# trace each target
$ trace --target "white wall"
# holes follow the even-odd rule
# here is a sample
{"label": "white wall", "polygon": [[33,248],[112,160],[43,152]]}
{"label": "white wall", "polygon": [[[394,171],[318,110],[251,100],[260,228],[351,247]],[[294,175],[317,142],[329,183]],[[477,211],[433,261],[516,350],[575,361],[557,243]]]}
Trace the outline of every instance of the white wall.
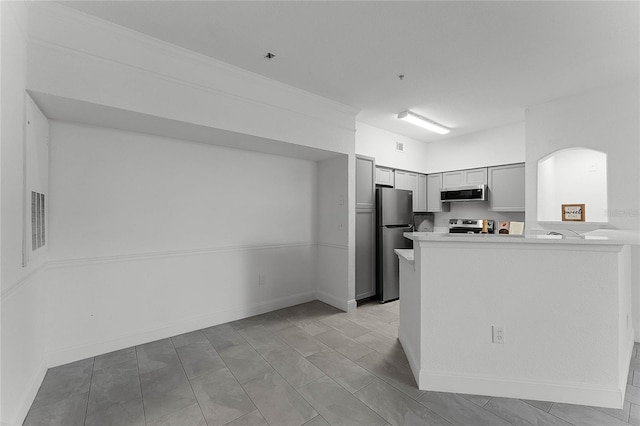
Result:
{"label": "white wall", "polygon": [[[354,109],[90,17],[54,2],[2,2],[2,278],[2,422],[10,424],[22,423],[47,367],[189,330],[309,300],[315,298],[318,184],[316,163],[230,150],[115,131],[56,123],[61,150],[51,161],[52,191],[48,203],[55,218],[49,225],[52,260],[45,264],[46,255],[24,269],[20,267],[22,235],[24,89],[55,97],[70,105],[85,102],[100,107],[249,135],[354,156]],[[353,225],[355,213],[348,203],[345,218],[347,242],[338,258],[324,262],[327,267],[345,274],[334,282],[344,285],[335,304],[347,306],[354,280]],[[346,188],[346,204],[353,198],[354,165],[348,161],[339,185]],[[79,136],[105,156],[97,158],[77,141]],[[190,165],[175,169],[167,158],[185,160]],[[237,177],[246,162],[256,173]],[[223,200],[234,207],[223,210],[213,200]],[[199,203],[202,209],[187,211],[184,206]],[[266,275],[265,285],[257,286],[258,275]],[[122,148],[117,142],[124,138],[132,143]],[[212,170],[204,164],[207,159],[218,167]],[[187,186],[187,174],[198,184]],[[84,155],[86,163],[73,163]],[[121,147],[119,154],[108,148]],[[79,220],[73,224],[68,219],[72,216]]]}
{"label": "white wall", "polygon": [[[424,142],[411,139],[362,123],[356,122],[356,154],[374,157],[377,165],[413,171],[425,174],[473,168],[525,162],[525,133],[524,122],[517,123],[433,142]],[[403,142],[405,151],[401,153],[395,150],[395,141]]]}
{"label": "white wall", "polygon": [[21,425],[34,399],[46,372],[45,345],[46,341],[45,304],[44,294],[47,282],[47,269],[43,267],[27,275],[12,286],[10,290],[3,292],[1,309],[2,321],[1,337],[2,341],[1,368],[2,406],[0,414],[1,425]]}
{"label": "white wall", "polygon": [[[150,340],[313,299],[315,290],[314,257],[316,236],[317,186],[317,165],[313,162],[102,128],[53,121],[51,153],[50,264],[49,306],[48,311],[50,364],[57,364]],[[265,275],[265,285],[258,286],[258,275]],[[113,315],[114,306],[118,306],[117,319]]]}
{"label": "white wall", "polygon": [[316,205],[316,166],[314,162],[188,142],[184,142],[103,128],[52,122],[51,176],[52,196],[56,202],[51,206],[50,259],[60,260],[175,250],[281,244],[307,243],[315,241]]}
{"label": "white wall", "polygon": [[428,156],[425,161],[428,173],[466,169],[506,164],[525,162],[525,124],[521,122],[500,127],[429,143],[428,148]]}
{"label": "white wall", "polygon": [[[239,69],[229,65],[88,16],[58,4],[36,3],[30,5],[30,47],[29,90],[76,102],[86,102],[126,112],[132,112],[299,145],[349,155],[354,154],[355,110],[343,105]],[[355,166],[349,162],[340,184],[347,188],[345,204],[352,198]],[[352,283],[355,258],[352,247],[348,250],[346,284]],[[355,211],[348,209],[344,227],[349,236],[354,232]],[[348,237],[347,244],[351,246],[354,238]],[[341,299],[340,306],[348,302]]]}
{"label": "white wall", "polygon": [[[317,217],[317,182],[306,179],[307,166],[318,172],[314,163],[228,150],[221,161],[193,153],[214,149],[203,145],[179,143],[142,135],[132,136],[137,142],[119,151],[86,151],[80,139],[89,144],[116,146],[112,132],[95,128],[81,139],[82,127],[56,123],[56,139],[63,152],[56,151],[52,160],[52,251],[50,267],[51,287],[48,312],[53,329],[48,344],[51,365],[155,338],[313,298],[315,290],[315,253]],[[125,113],[130,112],[335,152],[354,155],[354,109],[285,85],[51,3],[31,3],[30,8],[28,89],[63,100],[62,105],[80,105],[84,102]],[[139,277],[158,276],[160,290],[147,308],[112,325],[105,323],[109,301],[122,303],[108,292],[102,302],[93,297],[128,276]],[[329,267],[343,272],[344,298],[333,303],[346,306],[354,260],[348,250]],[[167,309],[164,302],[185,297],[196,299],[193,309]],[[349,181],[355,169],[348,164],[339,183],[346,188],[345,205],[353,190]],[[195,164],[168,180],[165,174],[173,171],[173,160]],[[227,287],[236,289],[223,310],[216,300]],[[65,293],[76,305],[87,304],[77,309],[63,309]],[[354,213],[348,209],[343,221],[348,236]],[[139,279],[134,294],[149,292],[149,286]],[[267,274],[266,285],[255,289],[259,274]],[[187,289],[176,294],[175,282],[189,282]],[[249,175],[240,175],[244,163],[255,172]],[[101,340],[92,339],[92,330],[101,330]],[[89,280],[95,288],[87,293],[83,284]],[[107,198],[89,192],[93,189],[107,192]],[[146,154],[157,150],[156,145],[164,147],[156,157]],[[232,206],[222,211],[217,202]],[[140,146],[151,144],[155,147],[147,151]],[[201,210],[186,208],[203,203]],[[76,197],[88,197],[80,206]],[[72,210],[76,205],[86,216]],[[214,210],[216,221],[208,218]],[[153,263],[168,256],[171,260]],[[96,219],[96,227],[86,221]],[[83,326],[74,322],[84,318]]]}
{"label": "white wall", "polygon": [[[537,164],[538,160],[559,149],[582,147],[594,149],[607,154],[607,167],[608,223],[613,230],[626,231],[638,239],[640,230],[640,145],[638,141],[640,133],[640,83],[637,78],[618,82],[579,94],[530,107],[526,114],[526,159],[528,166],[526,172],[526,225],[529,230],[537,226]],[[636,332],[636,340],[640,340],[640,249],[636,244],[632,249],[632,283],[634,328]]]}
{"label": "white wall", "polygon": [[537,161],[556,150],[575,147],[586,147],[606,153],[608,164],[608,199],[609,223],[614,229],[631,230],[640,230],[640,145],[637,140],[640,133],[640,114],[639,83],[637,79],[625,81],[599,88],[577,95],[529,107],[526,116],[526,160],[532,167],[527,167],[527,222],[533,226],[537,221],[537,202],[536,197]]}
{"label": "white wall", "polygon": [[353,149],[356,111],[346,106],[158,40],[122,27],[117,26],[52,2],[30,2],[30,46],[29,89],[43,93],[149,115],[347,154]]}
{"label": "white wall", "polygon": [[556,152],[538,163],[537,184],[537,221],[554,221],[558,222],[562,220],[561,204],[585,204],[585,222],[607,222],[607,157],[604,153],[584,148],[573,148]]}
{"label": "white wall", "polygon": [[[27,59],[27,41],[26,34],[27,22],[26,7],[23,2],[0,2],[1,20],[0,28],[2,76],[1,83],[1,144],[0,148],[1,190],[1,293],[1,355],[0,378],[1,388],[0,423],[5,424],[21,424],[45,373],[44,346],[44,308],[42,294],[46,279],[46,272],[42,266],[46,257],[46,246],[39,249],[39,256],[32,256],[32,260],[26,267],[22,268],[24,171],[25,113],[39,121],[41,118],[25,96]],[[30,169],[36,174],[40,173],[44,180],[38,188],[47,191],[46,170]],[[46,146],[40,146],[42,153],[46,158]],[[46,122],[37,124],[46,127]]]}
{"label": "white wall", "polygon": [[[427,160],[429,156],[429,144],[402,136],[361,122],[356,122],[356,154],[376,158],[376,166],[382,166],[424,173],[428,173],[427,164]],[[396,142],[401,142],[405,151],[401,152],[396,151]]]}
{"label": "white wall", "polygon": [[2,146],[2,236],[2,290],[8,288],[23,276],[22,264],[23,182],[23,167],[25,95],[27,58],[26,39],[26,11],[23,2],[2,2],[2,9]]}

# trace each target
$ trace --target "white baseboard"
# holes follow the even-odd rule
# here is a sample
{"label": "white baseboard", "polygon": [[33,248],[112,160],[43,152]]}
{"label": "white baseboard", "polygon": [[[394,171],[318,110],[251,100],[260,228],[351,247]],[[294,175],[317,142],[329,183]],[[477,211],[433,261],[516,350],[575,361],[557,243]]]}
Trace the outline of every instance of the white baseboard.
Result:
{"label": "white baseboard", "polygon": [[[624,401],[624,394],[626,389],[627,371],[623,371],[624,376],[619,385],[620,389],[602,388],[587,386],[575,383],[559,383],[537,382],[505,378],[474,376],[460,376],[420,370],[419,360],[400,327],[399,334],[399,339],[420,390],[474,394],[501,397],[548,401],[613,408],[622,408]],[[632,338],[625,355],[627,367],[633,351],[634,342]]]}
{"label": "white baseboard", "polygon": [[477,376],[458,376],[420,370],[418,385],[420,390],[474,394],[480,394],[490,396],[549,401],[573,404],[595,406],[621,409],[624,397],[622,389],[617,389],[587,386],[576,383],[546,383],[506,378],[485,377]]}
{"label": "white baseboard", "polygon": [[27,390],[20,400],[20,401],[14,412],[13,419],[7,421],[3,418],[1,425],[14,426],[22,425],[27,416],[32,404],[43,381],[47,371],[45,360],[43,357],[37,370],[31,378],[30,378]]}
{"label": "white baseboard", "polygon": [[350,312],[348,313],[354,312],[357,308],[357,303],[355,299],[352,299],[347,302],[347,308],[346,312]]}
{"label": "white baseboard", "polygon": [[350,304],[353,304],[352,310],[355,309],[355,300],[347,301],[349,300],[343,300],[336,297],[328,293],[321,291],[316,291],[316,298],[321,301],[345,312],[349,312]]}
{"label": "white baseboard", "polygon": [[[558,383],[538,382],[505,378],[474,376],[461,376],[421,370],[416,354],[400,329],[399,334],[399,339],[420,390],[473,394],[501,397],[560,402],[565,403],[613,408],[623,408],[625,385],[627,378],[626,373],[620,389],[603,388],[588,386],[576,383]],[[632,340],[629,352],[629,360],[633,347]]]}
{"label": "white baseboard", "polygon": [[125,348],[209,327],[295,305],[315,300],[315,292],[307,292],[267,301],[240,308],[215,312],[205,315],[186,319],[158,328],[123,335],[114,339],[97,341],[77,346],[69,347],[53,352],[49,352],[46,356],[47,364],[49,368]]}

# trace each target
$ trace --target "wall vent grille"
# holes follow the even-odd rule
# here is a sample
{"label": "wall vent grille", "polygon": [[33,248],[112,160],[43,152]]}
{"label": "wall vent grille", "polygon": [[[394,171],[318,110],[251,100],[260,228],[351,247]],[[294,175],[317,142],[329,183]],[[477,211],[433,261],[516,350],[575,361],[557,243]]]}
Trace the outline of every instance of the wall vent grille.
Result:
{"label": "wall vent grille", "polygon": [[31,213],[32,235],[32,252],[45,245],[45,236],[46,232],[45,227],[45,198],[44,194],[31,191]]}
{"label": "wall vent grille", "polygon": [[395,144],[396,148],[394,149],[399,152],[404,152],[404,144],[401,142],[397,142],[396,140]]}

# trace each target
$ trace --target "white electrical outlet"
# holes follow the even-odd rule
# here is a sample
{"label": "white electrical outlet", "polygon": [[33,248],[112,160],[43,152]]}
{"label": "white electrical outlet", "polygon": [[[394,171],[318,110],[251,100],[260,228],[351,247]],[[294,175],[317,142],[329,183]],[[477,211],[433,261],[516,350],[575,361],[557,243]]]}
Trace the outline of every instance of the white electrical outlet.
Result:
{"label": "white electrical outlet", "polygon": [[258,285],[264,285],[265,283],[266,276],[262,274],[260,274],[258,278]]}
{"label": "white electrical outlet", "polygon": [[500,326],[492,326],[492,343],[497,344],[504,344],[504,327]]}

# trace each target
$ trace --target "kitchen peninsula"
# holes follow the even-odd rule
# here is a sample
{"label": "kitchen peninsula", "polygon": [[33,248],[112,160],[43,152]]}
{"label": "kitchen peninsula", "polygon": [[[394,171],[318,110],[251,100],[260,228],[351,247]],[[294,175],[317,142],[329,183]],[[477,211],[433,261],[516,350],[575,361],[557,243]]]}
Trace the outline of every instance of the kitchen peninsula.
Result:
{"label": "kitchen peninsula", "polygon": [[542,235],[535,236],[463,235],[428,233],[405,233],[405,237],[414,241],[414,250],[396,250],[400,260],[400,319],[399,338],[420,389],[551,401],[619,408],[623,405],[634,335],[631,320],[630,247],[628,243],[604,238],[565,238]]}

